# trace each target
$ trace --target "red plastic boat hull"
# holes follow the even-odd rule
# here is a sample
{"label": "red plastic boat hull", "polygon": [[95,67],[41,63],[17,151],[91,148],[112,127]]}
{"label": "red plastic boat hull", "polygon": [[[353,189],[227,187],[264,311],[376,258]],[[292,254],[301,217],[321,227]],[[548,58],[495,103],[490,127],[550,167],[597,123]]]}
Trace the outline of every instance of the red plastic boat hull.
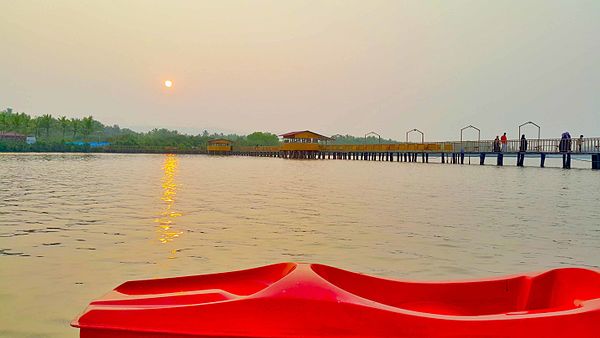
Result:
{"label": "red plastic boat hull", "polygon": [[126,282],[102,298],[91,303],[85,312],[71,324],[79,328],[81,338],[123,337],[130,338],[251,337],[600,337],[600,271],[575,268],[556,269],[545,272],[492,279],[430,283],[390,280],[355,273],[319,264],[282,263],[248,270],[216,274]]}

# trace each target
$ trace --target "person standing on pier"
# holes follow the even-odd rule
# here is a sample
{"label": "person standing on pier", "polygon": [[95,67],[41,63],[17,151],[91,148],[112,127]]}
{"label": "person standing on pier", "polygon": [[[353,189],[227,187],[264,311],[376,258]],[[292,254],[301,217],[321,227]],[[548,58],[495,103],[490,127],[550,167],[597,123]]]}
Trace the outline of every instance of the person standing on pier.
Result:
{"label": "person standing on pier", "polygon": [[500,141],[499,136],[496,136],[495,140],[493,142],[493,152],[500,152]]}
{"label": "person standing on pier", "polygon": [[571,152],[571,137],[569,132],[567,131],[561,134],[561,140],[559,144],[559,151],[563,153]]}
{"label": "person standing on pier", "polygon": [[579,135],[581,136],[577,139],[577,148],[579,153],[583,152],[582,151],[582,147],[583,141],[584,136],[583,135]]}
{"label": "person standing on pier", "polygon": [[502,150],[502,152],[506,152],[507,150],[507,140],[506,131],[501,138]]}
{"label": "person standing on pier", "polygon": [[527,151],[528,143],[526,139],[524,133],[521,138],[520,143],[519,152],[525,152]]}
{"label": "person standing on pier", "polygon": [[566,133],[562,133],[561,135],[561,139],[559,145],[559,151],[562,153],[566,152]]}

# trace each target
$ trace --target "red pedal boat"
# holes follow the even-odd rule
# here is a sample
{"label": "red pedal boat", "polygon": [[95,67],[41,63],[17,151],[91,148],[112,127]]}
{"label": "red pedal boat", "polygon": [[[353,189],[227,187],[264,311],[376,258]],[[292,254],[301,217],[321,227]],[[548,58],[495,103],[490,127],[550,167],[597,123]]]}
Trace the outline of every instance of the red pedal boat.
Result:
{"label": "red pedal boat", "polygon": [[127,338],[256,337],[600,337],[600,271],[577,268],[563,268],[544,272],[470,281],[432,282],[399,281],[373,277],[319,264],[281,263],[247,270],[205,275],[126,282],[99,300],[93,301],[85,312],[71,324],[80,329],[80,338],[122,337]]}

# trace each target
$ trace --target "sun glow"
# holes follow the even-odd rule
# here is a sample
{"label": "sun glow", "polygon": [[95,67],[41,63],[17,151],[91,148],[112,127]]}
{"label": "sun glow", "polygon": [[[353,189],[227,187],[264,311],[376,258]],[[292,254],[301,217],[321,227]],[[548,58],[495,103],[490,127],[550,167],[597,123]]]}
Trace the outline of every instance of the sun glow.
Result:
{"label": "sun glow", "polygon": [[171,88],[173,84],[174,83],[170,80],[165,80],[164,82],[164,86],[168,88]]}

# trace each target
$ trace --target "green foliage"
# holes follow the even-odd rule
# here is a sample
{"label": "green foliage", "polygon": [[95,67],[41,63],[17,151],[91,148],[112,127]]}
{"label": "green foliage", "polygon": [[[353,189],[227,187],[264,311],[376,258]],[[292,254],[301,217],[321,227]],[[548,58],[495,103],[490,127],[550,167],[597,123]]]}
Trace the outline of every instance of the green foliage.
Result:
{"label": "green foliage", "polygon": [[270,146],[274,146],[279,144],[279,140],[277,135],[265,132],[255,132],[250,134],[245,137],[244,144],[252,146],[259,145]]}
{"label": "green foliage", "polygon": [[72,130],[73,134],[72,135],[72,139],[75,140],[78,131],[80,131],[80,128],[81,122],[79,119],[75,118],[71,118],[70,123]]}
{"label": "green foliage", "polygon": [[95,126],[94,121],[92,116],[87,116],[89,117],[84,117],[81,122],[83,135],[85,140],[88,140],[89,135],[93,133],[95,129]]}
{"label": "green foliage", "polygon": [[62,136],[63,140],[65,139],[65,135],[68,127],[69,127],[70,123],[70,121],[66,116],[62,116],[57,119],[61,127],[62,131]]}
{"label": "green foliage", "polygon": [[333,135],[334,141],[328,142],[331,144],[374,144],[383,143],[387,144],[396,143],[400,142],[390,139],[380,139],[376,136],[369,135],[366,139],[363,137],[359,137],[348,135]]}
{"label": "green foliage", "polygon": [[[0,151],[98,151],[98,149],[91,149],[87,146],[79,146],[67,143],[72,142],[110,142],[113,147],[139,148],[144,147],[173,147],[183,150],[201,149],[205,148],[209,140],[215,138],[225,138],[233,141],[234,146],[275,146],[280,143],[277,135],[266,132],[255,132],[245,136],[236,134],[210,133],[205,130],[200,134],[196,135],[182,134],[175,130],[170,130],[162,128],[152,130],[148,132],[136,132],[126,128],[121,128],[117,125],[107,126],[89,116],[81,119],[62,116],[55,118],[48,114],[36,117],[32,117],[27,114],[6,110],[0,112],[0,132],[14,132],[37,137],[37,143],[29,146],[23,142],[0,141]],[[334,140],[328,144],[376,144],[380,142],[377,136],[357,137],[349,135],[334,135]],[[389,139],[381,139],[381,143],[397,143],[399,142]]]}
{"label": "green foliage", "polygon": [[174,147],[180,149],[203,149],[211,138],[224,138],[232,140],[236,146],[251,146],[262,145],[269,146],[278,145],[279,141],[276,135],[264,132],[256,132],[246,136],[242,136],[234,134],[210,133],[205,130],[200,135],[192,135],[182,134],[175,130],[170,130],[162,128],[152,130],[148,132],[136,132],[126,128],[122,128],[117,125],[109,126],[103,124],[90,116],[79,119],[62,116],[55,118],[48,114],[32,117],[24,113],[19,113],[6,110],[0,112],[0,132],[15,132],[29,136],[37,136],[37,142],[31,146],[22,142],[0,141],[0,151],[90,151],[89,146],[68,145],[69,142],[110,142],[113,147]]}

